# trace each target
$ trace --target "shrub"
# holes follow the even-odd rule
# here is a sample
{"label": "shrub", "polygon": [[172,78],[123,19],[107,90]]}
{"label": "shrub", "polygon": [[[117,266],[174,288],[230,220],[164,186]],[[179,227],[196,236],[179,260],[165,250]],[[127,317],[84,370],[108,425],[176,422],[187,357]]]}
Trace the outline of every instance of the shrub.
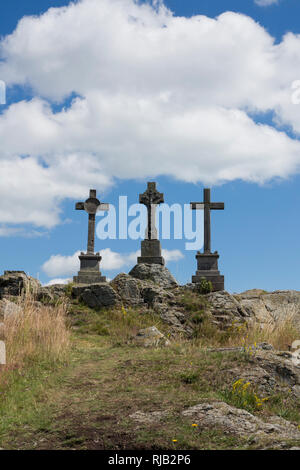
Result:
{"label": "shrub", "polygon": [[211,281],[209,281],[204,277],[202,277],[200,281],[201,282],[197,284],[197,289],[199,293],[205,295],[203,294],[208,294],[208,293],[212,292],[213,288]]}

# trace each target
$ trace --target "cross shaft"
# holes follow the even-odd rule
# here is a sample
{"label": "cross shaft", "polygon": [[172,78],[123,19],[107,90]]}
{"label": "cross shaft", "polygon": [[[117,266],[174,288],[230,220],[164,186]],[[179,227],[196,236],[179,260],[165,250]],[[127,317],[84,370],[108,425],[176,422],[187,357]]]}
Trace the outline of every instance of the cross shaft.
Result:
{"label": "cross shaft", "polygon": [[156,229],[155,224],[155,215],[156,205],[164,202],[164,195],[156,190],[156,182],[147,182],[147,189],[144,193],[139,195],[139,203],[144,204],[147,208],[148,221],[147,232],[147,237],[149,240],[153,239],[157,239]]}
{"label": "cross shaft", "polygon": [[210,210],[224,210],[224,203],[220,202],[214,203],[216,202],[211,202],[211,192],[209,188],[204,188],[204,202],[191,202],[190,205],[191,209],[195,210],[200,209],[204,209],[204,253],[211,253],[211,217]]}
{"label": "cross shaft", "polygon": [[76,203],[75,210],[84,210],[88,213],[89,217],[88,224],[88,233],[87,250],[87,254],[94,254],[95,234],[95,218],[96,214],[99,210],[103,210],[108,211],[109,209],[109,204],[105,203],[101,203],[96,196],[96,190],[91,189],[89,194],[89,198],[84,202],[80,202]]}

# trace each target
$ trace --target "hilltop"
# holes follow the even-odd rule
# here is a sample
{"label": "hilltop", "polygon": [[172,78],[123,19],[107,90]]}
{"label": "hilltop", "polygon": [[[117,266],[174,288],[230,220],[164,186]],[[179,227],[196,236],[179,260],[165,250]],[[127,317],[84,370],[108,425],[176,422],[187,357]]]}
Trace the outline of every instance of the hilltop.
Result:
{"label": "hilltop", "polygon": [[0,447],[7,449],[288,449],[300,447],[300,371],[298,355],[292,349],[293,341],[299,339],[300,317],[300,291],[269,292],[254,290],[234,295],[225,292],[205,292],[206,286],[193,285],[179,286],[166,270],[163,274],[148,271],[143,273],[119,274],[111,283],[42,287],[39,282],[23,273],[9,272],[0,277],[0,323],[0,335],[5,335],[8,359],[6,366],[0,366]]}

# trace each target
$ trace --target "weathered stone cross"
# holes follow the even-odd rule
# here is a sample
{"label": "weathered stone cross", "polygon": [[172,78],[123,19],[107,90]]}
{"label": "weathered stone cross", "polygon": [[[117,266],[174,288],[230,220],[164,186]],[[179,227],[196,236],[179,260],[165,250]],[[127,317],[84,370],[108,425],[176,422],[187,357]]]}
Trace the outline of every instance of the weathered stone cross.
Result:
{"label": "weathered stone cross", "polygon": [[210,210],[224,210],[224,203],[220,202],[211,202],[210,188],[206,188],[203,192],[204,192],[204,203],[195,202],[191,202],[190,205],[191,209],[197,210],[198,209],[204,209],[204,253],[211,253],[211,221]]}
{"label": "weathered stone cross", "polygon": [[80,202],[76,203],[75,210],[85,210],[89,214],[88,231],[87,254],[94,254],[95,232],[95,217],[96,213],[100,210],[107,211],[109,210],[109,204],[105,203],[101,203],[96,197],[96,190],[92,189],[91,188],[89,198],[84,202]]}
{"label": "weathered stone cross", "polygon": [[146,238],[149,240],[157,240],[157,231],[155,225],[155,219],[156,205],[164,202],[164,195],[156,190],[156,182],[147,182],[147,189],[144,193],[139,195],[139,204],[143,204],[147,207],[148,215],[148,225],[146,231]]}

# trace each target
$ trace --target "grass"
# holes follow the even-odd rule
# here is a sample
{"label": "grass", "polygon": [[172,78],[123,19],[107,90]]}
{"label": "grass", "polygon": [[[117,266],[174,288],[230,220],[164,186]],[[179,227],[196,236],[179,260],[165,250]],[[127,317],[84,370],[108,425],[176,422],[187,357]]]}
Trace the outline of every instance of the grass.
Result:
{"label": "grass", "polygon": [[152,326],[156,326],[159,330],[167,335],[170,335],[169,328],[152,309],[132,308],[127,308],[121,307],[112,309],[104,308],[99,311],[89,308],[75,300],[69,311],[69,324],[80,334],[95,334],[101,336],[107,336],[112,343],[116,345],[120,345],[127,344],[137,333],[141,329]]}
{"label": "grass", "polygon": [[[239,351],[207,351],[208,347],[249,345],[260,340],[276,341],[278,345],[290,340],[295,332],[292,319],[288,319],[279,328],[263,332],[254,325],[247,327],[235,324],[226,332],[219,332],[206,315],[205,299],[201,296],[192,294],[179,299],[190,316],[199,315],[203,320],[193,322],[197,333],[192,340],[172,336],[170,347],[146,349],[132,345],[131,338],[141,328],[154,325],[168,336],[169,329],[151,309],[103,309],[97,312],[75,301],[68,306],[61,304],[56,307],[46,306],[37,308],[32,301],[22,300],[25,314],[23,319],[11,320],[8,342],[10,370],[5,370],[6,378],[0,388],[0,447],[7,449],[145,449],[153,450],[174,449],[248,449],[259,445],[248,440],[226,435],[220,428],[199,430],[181,416],[181,410],[205,401],[221,400],[238,407],[243,407],[263,417],[276,414],[300,424],[300,407],[288,392],[271,397],[258,407],[254,394],[261,398],[249,385],[243,395],[243,382],[233,390],[232,378],[226,376],[227,371],[234,368],[243,370],[252,359],[249,355]],[[167,415],[160,421],[155,423],[137,423],[129,416],[138,410],[147,413],[155,411],[167,411]],[[1,369],[0,379],[5,376]]]}
{"label": "grass", "polygon": [[67,308],[66,304],[61,303],[54,306],[43,305],[36,303],[31,295],[25,295],[24,297],[20,297],[17,306],[21,309],[21,313],[16,312],[4,318],[4,328],[7,353],[7,363],[11,367],[15,367],[22,368],[25,363],[32,362],[40,362],[61,360],[65,358],[68,350],[70,334],[65,321]]}

